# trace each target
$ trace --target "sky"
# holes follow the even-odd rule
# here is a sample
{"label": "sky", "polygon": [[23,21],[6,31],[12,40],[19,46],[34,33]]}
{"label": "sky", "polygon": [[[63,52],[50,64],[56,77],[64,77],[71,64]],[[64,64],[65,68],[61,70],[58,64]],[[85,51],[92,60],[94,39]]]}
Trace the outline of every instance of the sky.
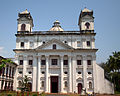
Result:
{"label": "sky", "polygon": [[34,24],[33,32],[34,31],[45,31],[49,30],[52,26],[54,21],[59,20],[61,24],[62,27],[65,31],[70,30],[78,31],[79,29],[78,24],[78,20],[80,13],[85,7],[91,10],[93,10],[95,19],[95,31],[96,35],[95,39],[95,47],[99,49],[97,53],[96,52],[97,58],[97,63],[106,62],[109,57],[109,55],[112,55],[112,52],[116,51],[120,51],[120,17],[120,0],[1,0],[0,3],[0,56],[3,56],[9,58],[14,58],[15,53],[14,55],[13,49],[15,49],[16,45],[16,39],[15,35],[17,32],[17,23],[18,13],[23,11],[26,9],[30,12],[33,18]]}

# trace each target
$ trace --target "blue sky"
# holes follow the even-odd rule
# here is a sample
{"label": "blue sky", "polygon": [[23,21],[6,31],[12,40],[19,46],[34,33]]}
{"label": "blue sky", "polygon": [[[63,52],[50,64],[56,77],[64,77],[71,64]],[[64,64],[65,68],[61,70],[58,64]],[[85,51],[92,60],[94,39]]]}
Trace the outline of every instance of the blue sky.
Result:
{"label": "blue sky", "polygon": [[33,30],[38,30],[45,31],[49,30],[52,26],[55,20],[59,20],[61,23],[62,28],[66,31],[69,30],[79,30],[78,25],[78,20],[80,12],[80,11],[86,7],[94,11],[95,23],[96,40],[96,48],[98,48],[99,49],[97,53],[97,63],[105,62],[112,53],[112,52],[116,51],[120,51],[120,42],[119,44],[120,38],[120,12],[120,0],[1,0],[0,3],[0,55],[4,56],[5,57],[14,57],[14,53],[13,50],[15,47],[16,40],[15,33],[17,33],[17,23],[18,13],[23,11],[27,8],[30,12],[33,18],[34,22],[34,26]]}

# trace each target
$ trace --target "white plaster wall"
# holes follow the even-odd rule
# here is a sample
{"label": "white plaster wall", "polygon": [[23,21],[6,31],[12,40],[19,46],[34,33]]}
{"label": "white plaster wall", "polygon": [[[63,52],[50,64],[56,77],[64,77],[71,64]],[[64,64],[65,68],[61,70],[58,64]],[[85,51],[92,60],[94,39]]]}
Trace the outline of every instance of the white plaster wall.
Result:
{"label": "white plaster wall", "polygon": [[50,45],[45,47],[45,48],[42,49],[53,49],[53,44],[56,44],[56,49],[66,49],[58,44],[54,43]]}
{"label": "white plaster wall", "polygon": [[96,64],[96,70],[97,74],[96,72],[97,76],[97,86],[98,84],[97,88],[97,92],[100,93],[104,93],[105,89],[104,80],[104,71],[100,66]]}
{"label": "white plaster wall", "polygon": [[21,31],[21,25],[24,24],[26,25],[25,31],[30,31],[28,32],[32,31],[32,22],[33,24],[32,20],[28,20],[27,18],[23,17],[19,19],[18,22],[17,31]]}
{"label": "white plaster wall", "polygon": [[[27,22],[22,23],[26,25],[25,30],[26,31],[30,31],[30,26],[32,25],[25,23]],[[18,24],[18,31],[21,31],[21,25],[23,24]]]}
{"label": "white plaster wall", "polygon": [[97,92],[102,94],[106,93],[104,94],[114,94],[114,87],[112,83],[106,79],[105,79],[104,75],[104,71],[100,66],[96,64],[97,66],[96,65],[97,75],[97,81],[98,87],[97,88]]}
{"label": "white plaster wall", "polygon": [[114,94],[114,87],[113,83],[112,83],[106,79],[104,80],[105,82],[104,81],[105,85],[105,93],[110,94]]}
{"label": "white plaster wall", "polygon": [[85,25],[86,22],[89,22],[90,24],[90,26],[88,30],[94,30],[94,19],[92,17],[88,16],[84,16],[81,20],[82,21],[81,24],[81,30],[86,30],[87,29]]}
{"label": "white plaster wall", "polygon": [[[56,37],[57,36],[51,36],[48,38],[47,36],[43,36],[39,35],[41,36],[31,36],[21,37],[17,38],[16,47],[16,49],[33,49],[38,47],[42,45],[43,43],[43,41],[48,42],[48,41],[53,39],[57,39],[63,42],[64,44],[64,41],[68,41],[67,42],[68,45],[74,47],[72,48],[95,48],[95,44],[93,39],[95,38],[92,36],[84,36],[86,35],[83,36],[79,35],[81,36],[77,35],[69,36],[69,38],[64,36],[60,35]],[[24,48],[20,47],[20,43],[22,42],[25,42],[24,46],[25,44]],[[91,46],[89,47],[86,45],[86,42],[89,41],[91,42]],[[80,47],[77,47],[77,41],[80,41]],[[61,48],[63,47],[58,45],[58,48],[64,49],[65,48]],[[47,47],[51,49],[52,47],[52,45],[48,46]],[[33,42],[33,46],[30,45],[30,42]],[[63,40],[64,38],[65,40]]]}

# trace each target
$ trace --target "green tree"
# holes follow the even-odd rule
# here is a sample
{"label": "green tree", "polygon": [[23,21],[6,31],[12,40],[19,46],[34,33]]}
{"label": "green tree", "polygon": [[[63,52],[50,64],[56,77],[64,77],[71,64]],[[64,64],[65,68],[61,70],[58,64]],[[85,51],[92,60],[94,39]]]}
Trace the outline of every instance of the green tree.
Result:
{"label": "green tree", "polygon": [[25,78],[24,76],[23,79],[21,81],[21,86],[17,89],[20,89],[22,93],[26,91],[30,91],[28,83],[29,79],[25,74]]}
{"label": "green tree", "polygon": [[0,66],[0,70],[3,70],[1,69],[7,65],[5,64],[13,63],[11,64],[15,63],[10,59],[2,59],[1,62]]}

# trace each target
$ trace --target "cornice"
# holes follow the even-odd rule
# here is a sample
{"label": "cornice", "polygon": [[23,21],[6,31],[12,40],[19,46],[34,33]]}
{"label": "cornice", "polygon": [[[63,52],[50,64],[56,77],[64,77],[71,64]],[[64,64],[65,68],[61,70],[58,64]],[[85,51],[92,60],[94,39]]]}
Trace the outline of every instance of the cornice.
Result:
{"label": "cornice", "polygon": [[53,49],[55,50],[51,49],[36,49],[38,50],[34,49],[13,49],[14,52],[73,52],[84,51],[88,52],[86,51],[97,52],[98,49],[87,49],[83,48],[85,49],[81,48],[79,49]]}
{"label": "cornice", "polygon": [[54,32],[46,31],[38,31],[30,32],[26,32],[18,31],[16,35],[15,33],[15,36],[28,36],[41,35],[91,35],[95,36],[97,34],[93,32],[95,31],[93,30],[83,30],[81,31],[58,31]]}

